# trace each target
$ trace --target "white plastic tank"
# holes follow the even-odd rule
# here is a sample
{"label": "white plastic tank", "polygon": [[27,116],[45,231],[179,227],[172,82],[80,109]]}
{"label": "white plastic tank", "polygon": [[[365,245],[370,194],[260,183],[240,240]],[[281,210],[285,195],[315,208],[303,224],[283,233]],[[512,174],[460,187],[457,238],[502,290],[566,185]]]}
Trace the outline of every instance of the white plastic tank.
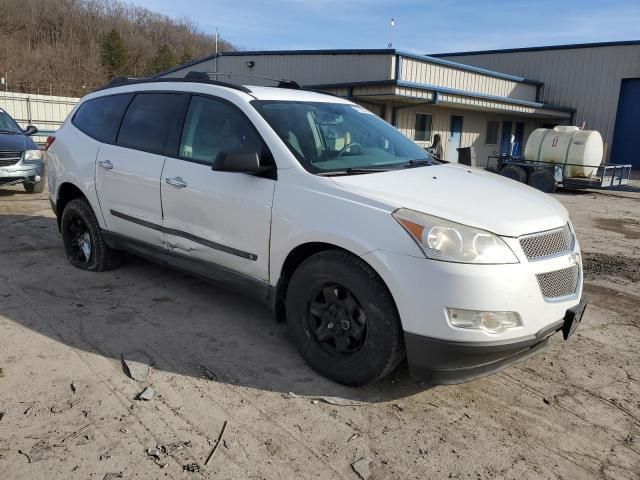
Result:
{"label": "white plastic tank", "polygon": [[560,164],[571,164],[565,168],[564,177],[584,177],[589,178],[595,174],[598,166],[602,163],[604,150],[602,137],[598,131],[590,130],[582,130],[574,126],[557,126],[553,129],[535,129],[529,137],[525,147],[525,160],[549,162]]}

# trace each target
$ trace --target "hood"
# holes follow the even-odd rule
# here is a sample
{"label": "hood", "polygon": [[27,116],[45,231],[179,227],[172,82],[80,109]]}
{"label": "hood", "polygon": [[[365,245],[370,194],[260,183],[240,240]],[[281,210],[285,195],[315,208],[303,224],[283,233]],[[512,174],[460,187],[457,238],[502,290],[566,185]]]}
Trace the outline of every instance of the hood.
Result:
{"label": "hood", "polygon": [[29,138],[21,134],[10,134],[0,133],[0,151],[23,151],[27,149],[32,149],[37,147],[30,146],[34,143]]}
{"label": "hood", "polygon": [[528,186],[493,173],[454,164],[445,164],[433,166],[410,168],[380,173],[331,177],[340,187],[385,203],[394,208],[407,208],[492,232],[502,236],[514,237],[564,226],[568,220],[568,211],[552,197]]}

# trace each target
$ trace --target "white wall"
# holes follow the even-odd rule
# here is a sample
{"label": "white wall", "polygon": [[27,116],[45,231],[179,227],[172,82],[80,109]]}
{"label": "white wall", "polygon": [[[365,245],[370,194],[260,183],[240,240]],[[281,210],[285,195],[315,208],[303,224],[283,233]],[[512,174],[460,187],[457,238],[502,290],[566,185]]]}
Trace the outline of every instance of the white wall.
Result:
{"label": "white wall", "polygon": [[[525,122],[524,142],[525,144],[531,132],[541,124],[542,120],[500,114],[496,113],[447,108],[429,105],[423,105],[415,107],[405,108],[398,110],[397,127],[406,136],[413,140],[415,131],[415,119],[416,113],[427,113],[432,115],[432,129],[431,138],[435,134],[440,134],[443,141],[445,160],[450,127],[450,120],[452,115],[458,115],[463,117],[461,147],[468,147],[473,146],[476,154],[477,166],[481,167],[486,165],[487,157],[499,151],[502,125],[503,120],[512,121],[512,128],[515,129],[515,122]],[[485,145],[487,123],[490,119],[499,122],[497,145]],[[431,141],[417,143],[425,147],[431,145]]]}
{"label": "white wall", "polygon": [[537,101],[537,86],[530,84],[496,77],[491,75],[468,71],[463,69],[416,59],[402,57],[400,65],[400,80],[449,88],[482,94],[512,98],[529,101]]}
{"label": "white wall", "polygon": [[[78,102],[79,98],[28,94],[1,91],[0,94],[0,107],[15,119],[23,128],[29,125],[34,125],[40,130],[55,130],[60,126],[67,116]],[[36,135],[35,141],[43,141],[40,136]]]}

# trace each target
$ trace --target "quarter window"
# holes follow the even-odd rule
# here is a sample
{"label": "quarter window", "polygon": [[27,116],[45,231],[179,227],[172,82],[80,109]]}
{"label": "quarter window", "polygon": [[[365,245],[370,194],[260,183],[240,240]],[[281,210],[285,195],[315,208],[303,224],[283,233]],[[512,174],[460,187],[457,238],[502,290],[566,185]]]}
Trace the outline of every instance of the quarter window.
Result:
{"label": "quarter window", "polygon": [[487,121],[487,125],[485,141],[485,145],[497,145],[498,141],[498,137],[499,121]]}
{"label": "quarter window", "polygon": [[430,114],[418,113],[416,115],[415,124],[414,141],[428,141],[431,139],[432,117]]}
{"label": "quarter window", "polygon": [[193,96],[191,100],[185,121],[180,146],[180,157],[212,165],[219,153],[248,153],[255,152],[262,155],[263,144],[253,126],[243,114],[232,106],[224,102],[208,98]]}
{"label": "quarter window", "polygon": [[157,93],[145,93],[136,95],[126,112],[118,135],[117,144],[121,146],[156,153],[163,153],[170,135],[178,130],[180,113],[185,98],[183,94]]}
{"label": "quarter window", "polygon": [[73,125],[86,134],[99,141],[107,143],[114,143],[124,112],[133,96],[132,94],[124,94],[101,97],[86,101],[79,107],[72,120]]}

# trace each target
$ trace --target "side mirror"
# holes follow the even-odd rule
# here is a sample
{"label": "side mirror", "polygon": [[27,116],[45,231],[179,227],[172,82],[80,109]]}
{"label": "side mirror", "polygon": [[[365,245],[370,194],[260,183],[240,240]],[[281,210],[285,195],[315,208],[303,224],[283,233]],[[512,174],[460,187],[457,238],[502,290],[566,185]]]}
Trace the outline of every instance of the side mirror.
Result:
{"label": "side mirror", "polygon": [[25,134],[25,135],[30,136],[31,136],[37,133],[38,131],[37,127],[36,127],[33,125],[29,125],[26,127]]}
{"label": "side mirror", "polygon": [[260,158],[257,152],[233,153],[229,153],[221,152],[216,158],[212,167],[212,170],[216,171],[233,172],[251,174],[258,174],[267,171],[271,167],[265,167],[260,164]]}

